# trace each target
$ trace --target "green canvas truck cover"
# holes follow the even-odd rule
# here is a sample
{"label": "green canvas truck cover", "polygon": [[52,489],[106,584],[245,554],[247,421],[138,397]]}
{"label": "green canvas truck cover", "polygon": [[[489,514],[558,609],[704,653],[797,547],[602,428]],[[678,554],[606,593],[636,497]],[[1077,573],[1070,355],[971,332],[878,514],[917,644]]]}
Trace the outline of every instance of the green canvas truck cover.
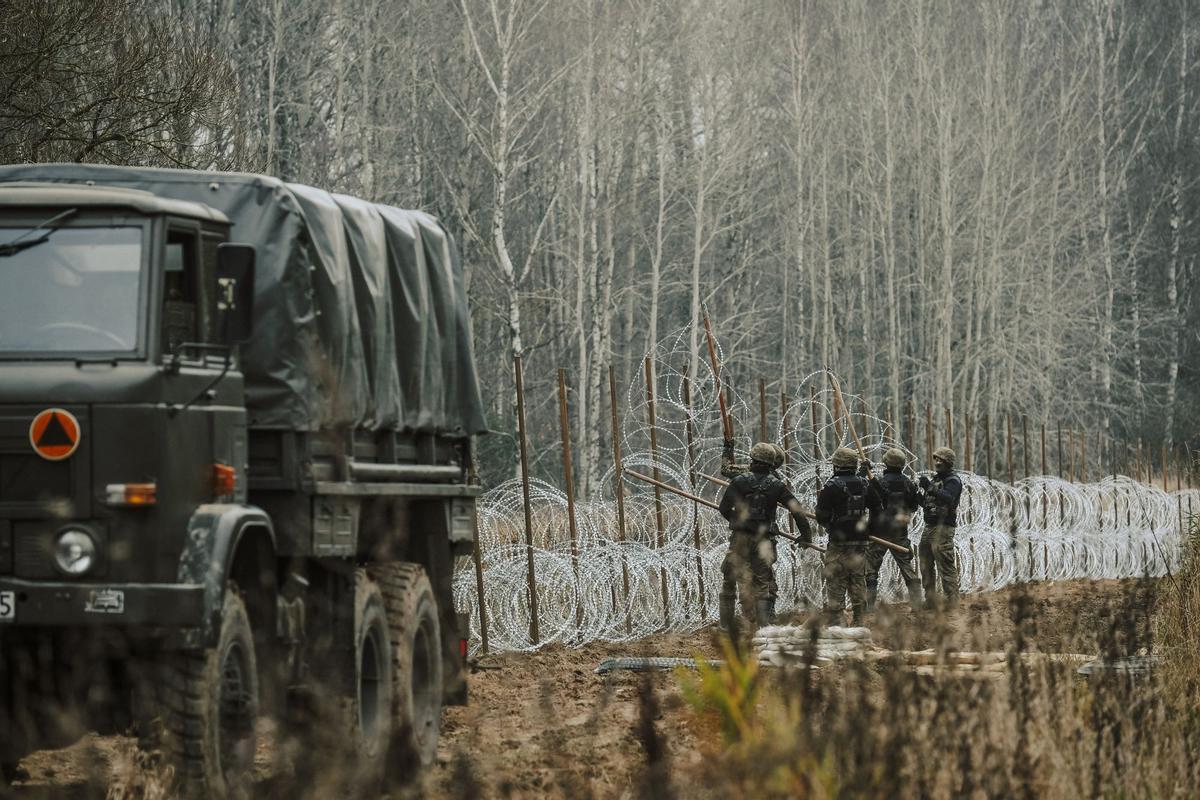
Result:
{"label": "green canvas truck cover", "polygon": [[28,181],[86,183],[140,189],[161,197],[200,202],[225,213],[233,223],[230,240],[257,247],[254,335],[241,351],[251,426],[313,431],[350,425],[380,430],[476,434],[486,429],[476,369],[461,264],[453,239],[436,219],[424,213],[374,203],[260,175],[116,166],[52,164],[0,166],[0,182]]}

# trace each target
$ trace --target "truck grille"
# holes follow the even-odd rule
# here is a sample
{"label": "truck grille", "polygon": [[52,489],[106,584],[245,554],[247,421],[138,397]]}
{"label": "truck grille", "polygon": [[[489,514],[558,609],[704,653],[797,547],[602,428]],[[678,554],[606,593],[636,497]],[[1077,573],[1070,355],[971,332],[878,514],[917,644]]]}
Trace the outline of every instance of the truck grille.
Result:
{"label": "truck grille", "polygon": [[68,516],[85,516],[89,510],[90,421],[86,406],[66,407],[79,421],[80,429],[79,447],[71,456],[61,461],[51,461],[38,456],[29,444],[30,426],[35,417],[49,406],[0,406],[0,517],[14,519],[39,519]]}
{"label": "truck grille", "polygon": [[71,470],[69,462],[50,462],[32,454],[0,453],[0,503],[41,503],[57,500],[68,500],[71,496]]}

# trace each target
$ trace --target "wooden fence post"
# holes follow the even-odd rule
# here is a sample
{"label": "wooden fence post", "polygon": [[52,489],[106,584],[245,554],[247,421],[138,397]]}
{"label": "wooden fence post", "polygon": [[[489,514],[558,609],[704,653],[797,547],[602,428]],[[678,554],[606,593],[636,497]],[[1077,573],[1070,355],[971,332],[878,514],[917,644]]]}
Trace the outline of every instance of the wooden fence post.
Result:
{"label": "wooden fence post", "polygon": [[565,369],[559,368],[557,372],[561,435],[562,443],[562,459],[571,547],[572,564],[576,593],[576,626],[582,625],[582,609],[579,580],[578,537],[575,509],[574,478]]}
{"label": "wooden fence post", "polygon": [[[618,541],[623,544],[626,540],[625,498],[623,475],[623,465],[620,438],[620,427],[614,366],[609,365],[609,378],[612,443],[615,469],[614,482],[614,491],[617,505],[618,525]],[[624,548],[621,548],[621,558],[623,593],[626,611],[626,632],[632,629],[629,599],[629,582],[628,565]]]}
{"label": "wooden fence post", "polygon": [[1012,421],[1011,414],[1006,414],[1006,458],[1008,482],[1011,486],[1015,483],[1015,479],[1013,461],[1013,444]]}
{"label": "wooden fence post", "polygon": [[768,430],[768,425],[766,395],[766,384],[764,379],[760,378],[759,383],[760,415],[760,441],[767,442],[771,440]]}
{"label": "wooden fence post", "polygon": [[990,425],[990,414],[984,414],[985,439],[986,461],[986,476],[990,479],[994,469],[994,465],[992,447],[992,433]]}
{"label": "wooden fence post", "polygon": [[[485,589],[482,562],[482,546],[479,534],[478,519],[478,513],[472,514],[474,537],[473,559],[476,583],[481,639],[481,648],[484,655],[488,654],[490,649],[485,598]],[[479,481],[474,436],[469,439],[470,445],[467,452],[468,468],[468,484],[472,486],[479,486]]]}
{"label": "wooden fence post", "polygon": [[[656,481],[662,480],[658,466],[655,393],[655,371],[652,357],[648,355],[645,359],[646,390],[648,406],[648,416],[650,431],[650,450],[653,469],[652,476]],[[654,488],[655,500],[655,514],[657,534],[657,549],[661,551],[665,546],[664,520],[661,489],[656,484]],[[669,594],[665,566],[660,568],[660,575],[664,616],[664,627],[669,625]]]}
{"label": "wooden fence post", "polygon": [[[683,398],[687,414],[686,429],[687,451],[687,464],[691,491],[696,491],[696,479],[693,411],[690,390],[690,380],[684,375],[683,382]],[[693,503],[693,538],[696,551],[697,588],[700,607],[700,619],[704,620],[707,616],[707,609],[704,588],[704,576],[702,559],[700,553],[701,548],[698,506]]]}
{"label": "wooden fence post", "polygon": [[535,565],[533,549],[533,539],[527,444],[527,434],[524,395],[522,357],[517,354],[514,358],[515,380],[517,400],[519,446],[526,541],[527,567],[527,578],[531,619],[530,624],[530,635],[532,644],[538,645],[540,641],[538,622],[538,601],[536,588]]}

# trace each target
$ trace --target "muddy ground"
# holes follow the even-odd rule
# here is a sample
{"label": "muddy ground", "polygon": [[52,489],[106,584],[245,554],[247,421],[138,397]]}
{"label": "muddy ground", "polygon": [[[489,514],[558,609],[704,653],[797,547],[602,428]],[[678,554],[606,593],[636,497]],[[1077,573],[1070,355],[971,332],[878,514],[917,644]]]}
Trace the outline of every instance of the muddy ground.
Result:
{"label": "muddy ground", "polygon": [[[473,797],[587,797],[614,798],[646,796],[649,782],[666,773],[685,797],[704,794],[688,778],[699,774],[705,752],[713,752],[714,736],[687,707],[674,674],[643,675],[626,671],[597,676],[593,670],[605,658],[621,656],[720,656],[719,643],[711,628],[687,635],[663,635],[624,645],[594,644],[576,649],[554,646],[535,653],[509,653],[482,657],[471,679],[472,705],[446,710],[438,764],[407,796],[444,798]],[[928,614],[914,616],[905,607],[885,607],[871,623],[876,643],[898,649],[920,649],[944,643],[961,650],[1003,650],[1012,638],[1011,592],[968,596],[957,611],[943,618]],[[29,777],[17,788],[16,797],[101,797],[130,785],[141,793],[130,739],[92,736],[69,749],[36,753],[23,762]],[[1030,585],[1037,648],[1045,652],[1096,652],[1096,640],[1111,623],[1111,607],[1135,597],[1136,581],[1078,582]],[[280,783],[267,766],[258,788],[274,796]],[[647,771],[647,751],[657,752],[661,772]],[[647,685],[654,688],[649,703],[639,698]],[[292,786],[290,796],[307,796]]]}

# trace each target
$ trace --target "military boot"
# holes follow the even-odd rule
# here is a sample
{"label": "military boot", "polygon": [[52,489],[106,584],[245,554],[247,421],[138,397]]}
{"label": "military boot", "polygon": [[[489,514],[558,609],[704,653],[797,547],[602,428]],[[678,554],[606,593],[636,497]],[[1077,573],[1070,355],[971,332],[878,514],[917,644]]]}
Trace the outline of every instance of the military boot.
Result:
{"label": "military boot", "polygon": [[719,600],[719,620],[721,629],[725,631],[731,638],[735,635],[737,628],[735,603],[735,599],[722,596]]}
{"label": "military boot", "polygon": [[919,581],[913,581],[907,585],[907,588],[911,607],[913,611],[921,611],[924,606],[922,586]]}
{"label": "military boot", "polygon": [[774,624],[775,620],[774,601],[767,599],[760,599],[756,601],[756,622],[758,627],[762,627]]}

